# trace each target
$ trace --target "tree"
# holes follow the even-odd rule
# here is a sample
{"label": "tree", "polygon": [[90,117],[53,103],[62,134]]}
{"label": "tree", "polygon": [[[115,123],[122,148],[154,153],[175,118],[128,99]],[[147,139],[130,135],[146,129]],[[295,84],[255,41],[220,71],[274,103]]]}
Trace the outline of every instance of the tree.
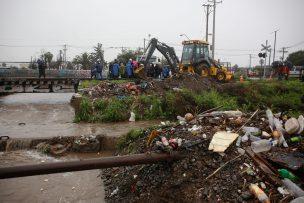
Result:
{"label": "tree", "polygon": [[73,63],[76,65],[80,65],[81,68],[86,70],[90,69],[93,64],[93,57],[92,55],[87,53],[88,52],[85,52],[81,54],[76,56],[73,60]]}
{"label": "tree", "polygon": [[135,60],[137,56],[142,55],[143,55],[143,52],[141,48],[139,48],[135,50],[130,50],[124,51],[121,53],[117,55],[117,60],[120,62],[127,63],[129,59],[131,59]]}
{"label": "tree", "polygon": [[2,64],[2,67],[6,67],[6,63],[4,61]]}
{"label": "tree", "polygon": [[294,52],[289,54],[289,55],[286,60],[291,62],[293,65],[298,66],[304,66],[304,51],[302,50],[300,51]]}
{"label": "tree", "polygon": [[91,54],[94,61],[95,63],[98,59],[99,60],[103,63],[104,63],[104,51],[102,49],[102,44],[98,43],[96,47],[92,47],[94,48],[94,52],[92,53]]}

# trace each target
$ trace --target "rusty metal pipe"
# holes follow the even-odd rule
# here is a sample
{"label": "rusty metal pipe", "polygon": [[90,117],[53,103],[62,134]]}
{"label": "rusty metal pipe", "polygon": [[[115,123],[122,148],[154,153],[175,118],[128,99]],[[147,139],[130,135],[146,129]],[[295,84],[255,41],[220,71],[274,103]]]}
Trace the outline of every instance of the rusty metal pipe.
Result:
{"label": "rusty metal pipe", "polygon": [[52,163],[34,164],[28,165],[0,168],[0,179],[4,179],[11,178],[28,176],[58,173],[66,172],[87,170],[107,168],[114,167],[135,165],[146,164],[151,164],[159,162],[171,161],[175,161],[181,159],[182,157],[179,153],[175,152],[170,154],[158,154],[154,153],[148,154],[140,154],[121,156],[116,156],[83,160],[77,161],[60,162]]}

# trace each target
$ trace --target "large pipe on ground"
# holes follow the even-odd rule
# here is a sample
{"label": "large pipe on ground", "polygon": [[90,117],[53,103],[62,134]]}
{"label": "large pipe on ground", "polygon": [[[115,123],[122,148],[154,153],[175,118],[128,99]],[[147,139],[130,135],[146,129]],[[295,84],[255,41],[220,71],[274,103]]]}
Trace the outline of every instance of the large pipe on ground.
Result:
{"label": "large pipe on ground", "polygon": [[181,159],[182,157],[179,153],[175,152],[168,154],[158,154],[154,153],[146,154],[140,154],[121,156],[106,157],[76,161],[61,162],[49,163],[36,164],[10,167],[0,168],[0,179],[14,178],[19,177],[38,175],[57,173],[87,170],[98,169],[125,166],[145,164],[151,164],[159,162],[171,161],[175,161]]}

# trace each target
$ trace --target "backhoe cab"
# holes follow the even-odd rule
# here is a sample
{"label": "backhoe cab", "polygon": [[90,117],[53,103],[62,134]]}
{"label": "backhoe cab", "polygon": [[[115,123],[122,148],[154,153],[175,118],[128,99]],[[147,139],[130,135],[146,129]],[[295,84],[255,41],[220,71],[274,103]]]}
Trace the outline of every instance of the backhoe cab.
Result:
{"label": "backhoe cab", "polygon": [[181,73],[185,72],[196,73],[202,76],[203,77],[209,77],[207,76],[215,77],[219,82],[223,82],[232,79],[232,75],[229,71],[228,73],[227,68],[226,68],[220,65],[209,57],[209,46],[208,42],[200,40],[191,40],[187,41],[183,41],[183,51],[180,64],[179,65],[179,72]]}

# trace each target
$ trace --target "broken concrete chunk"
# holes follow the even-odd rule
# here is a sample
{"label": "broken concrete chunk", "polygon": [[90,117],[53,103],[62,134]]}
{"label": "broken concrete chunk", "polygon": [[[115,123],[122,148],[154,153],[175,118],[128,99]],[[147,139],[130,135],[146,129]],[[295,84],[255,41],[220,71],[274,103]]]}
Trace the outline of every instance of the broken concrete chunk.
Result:
{"label": "broken concrete chunk", "polygon": [[297,132],[299,132],[297,131],[301,128],[300,127],[298,120],[295,118],[291,118],[287,120],[285,124],[285,129],[288,134],[293,134]]}

